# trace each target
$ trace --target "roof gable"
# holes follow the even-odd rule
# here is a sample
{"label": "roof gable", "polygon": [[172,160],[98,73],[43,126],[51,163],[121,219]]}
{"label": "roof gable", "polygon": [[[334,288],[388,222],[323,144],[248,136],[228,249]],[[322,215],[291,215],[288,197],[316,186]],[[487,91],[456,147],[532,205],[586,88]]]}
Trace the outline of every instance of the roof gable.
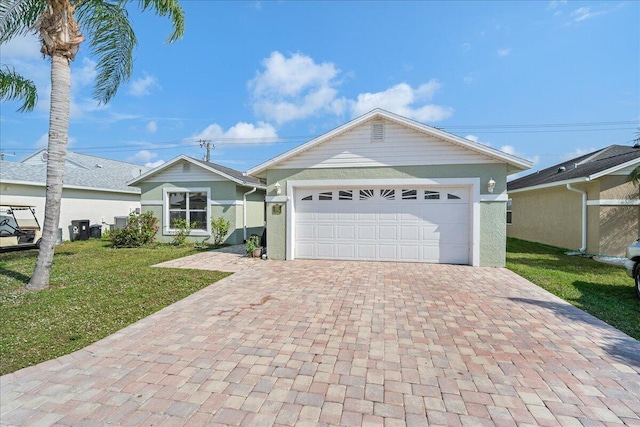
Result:
{"label": "roof gable", "polygon": [[[203,171],[208,174],[207,180],[211,180],[212,176],[232,181],[240,185],[249,186],[256,186],[263,189],[266,186],[257,178],[246,175],[239,171],[224,166],[209,162],[202,161],[189,156],[181,155],[143,174],[129,182],[129,186],[136,186],[145,181],[163,180],[186,181],[200,180]],[[194,165],[198,169],[193,170],[190,166]]]}
{"label": "roof gable", "polygon": [[[263,177],[267,169],[284,168],[314,168],[417,165],[425,164],[478,163],[508,163],[510,173],[528,169],[532,166],[531,162],[486,146],[380,109],[376,109],[314,139],[282,154],[249,170],[248,173]],[[384,123],[384,139],[372,141],[372,123]]]}
{"label": "roof gable", "polygon": [[602,149],[574,158],[509,182],[507,186],[509,191],[525,189],[532,187],[562,185],[568,181],[574,182],[579,181],[587,181],[611,174],[625,174],[628,169],[640,164],[640,148],[618,145],[612,145]]}

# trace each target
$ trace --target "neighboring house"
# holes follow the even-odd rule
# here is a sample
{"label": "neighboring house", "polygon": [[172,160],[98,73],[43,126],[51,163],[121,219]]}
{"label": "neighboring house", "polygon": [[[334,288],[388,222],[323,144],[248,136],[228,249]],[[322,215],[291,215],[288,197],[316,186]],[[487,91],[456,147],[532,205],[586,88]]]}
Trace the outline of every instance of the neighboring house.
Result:
{"label": "neighboring house", "polygon": [[[149,169],[138,165],[68,151],[66,159],[59,226],[62,240],[70,240],[71,220],[89,220],[91,224],[99,224],[105,229],[115,222],[115,217],[126,217],[131,212],[140,209],[140,189],[128,187],[127,182],[133,177],[139,175]],[[37,218],[41,226],[43,225],[46,187],[46,150],[42,149],[18,162],[0,161],[0,204],[23,204],[35,206]]]}
{"label": "neighboring house", "polygon": [[268,256],[273,259],[293,259],[298,258],[452,263],[479,266],[503,266],[505,262],[506,183],[508,175],[531,168],[531,162],[380,109],[376,109],[306,143],[249,170],[248,174],[267,180],[267,206]]}
{"label": "neighboring house", "polygon": [[143,174],[128,184],[141,188],[142,212],[150,211],[161,220],[161,229],[156,237],[161,242],[171,242],[176,231],[171,220],[178,218],[186,219],[190,223],[196,222],[196,227],[191,229],[189,240],[195,242],[208,240],[211,234],[211,218],[223,217],[231,222],[230,232],[224,243],[239,244],[252,234],[261,235],[264,227],[265,215],[264,197],[266,185],[260,180],[233,169],[182,155]]}
{"label": "neighboring house", "polygon": [[639,189],[627,180],[629,173],[640,164],[640,145],[632,146],[613,145],[517,179],[508,183],[508,193],[510,200],[510,224],[506,227],[508,236],[564,248],[578,250],[593,254],[623,255],[626,247],[640,236],[640,210]]}

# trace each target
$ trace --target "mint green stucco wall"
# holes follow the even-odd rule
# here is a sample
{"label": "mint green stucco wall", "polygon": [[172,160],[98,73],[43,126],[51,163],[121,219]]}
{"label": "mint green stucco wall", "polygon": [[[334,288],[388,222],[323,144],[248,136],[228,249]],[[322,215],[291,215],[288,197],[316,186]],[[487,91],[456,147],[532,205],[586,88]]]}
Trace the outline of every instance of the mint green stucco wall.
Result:
{"label": "mint green stucco wall", "polygon": [[[469,165],[451,165],[355,168],[317,169],[272,169],[267,171],[267,196],[275,196],[274,183],[279,182],[281,186],[281,195],[287,195],[287,180],[336,180],[355,179],[444,178],[480,178],[480,194],[488,194],[486,183],[492,178],[496,181],[494,195],[506,193],[507,164],[471,164]],[[480,266],[504,266],[506,250],[506,202],[482,202],[480,208]],[[286,259],[286,203],[268,203],[267,208],[268,254],[271,259]],[[282,205],[282,214],[273,215],[273,206],[276,204]]]}
{"label": "mint green stucco wall", "polygon": [[[163,196],[163,190],[167,188],[210,188],[211,201],[243,201],[243,194],[251,190],[253,188],[238,185],[231,181],[214,181],[208,182],[197,181],[193,182],[144,182],[140,184],[141,192],[142,212],[152,211],[159,220],[161,227],[155,238],[161,242],[168,243],[172,242],[174,236],[162,231],[164,209],[162,204]],[[230,230],[224,243],[229,244],[240,244],[244,242],[243,229],[243,205],[211,204],[210,208],[211,218],[223,217],[231,223]],[[264,202],[265,190],[258,189],[253,193],[247,196],[247,235],[256,234],[261,235],[264,227]],[[187,241],[194,242],[201,242],[208,236],[190,236]],[[157,204],[145,204],[145,202],[152,202]]]}

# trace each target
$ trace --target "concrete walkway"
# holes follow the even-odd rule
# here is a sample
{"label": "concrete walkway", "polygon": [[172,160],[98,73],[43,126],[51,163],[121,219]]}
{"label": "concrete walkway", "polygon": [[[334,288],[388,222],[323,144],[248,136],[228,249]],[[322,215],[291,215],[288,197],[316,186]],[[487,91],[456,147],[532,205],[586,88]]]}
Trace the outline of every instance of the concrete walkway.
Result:
{"label": "concrete walkway", "polygon": [[[489,425],[597,426],[626,424],[640,426],[640,343],[542,290],[507,270],[443,265],[298,260],[286,262],[253,260],[241,271],[76,353],[1,377],[0,421],[4,425],[143,425],[308,426],[329,425],[366,426]],[[200,266],[218,265],[220,254],[198,254]],[[231,265],[242,263],[237,255]],[[193,258],[181,261],[185,267]]]}

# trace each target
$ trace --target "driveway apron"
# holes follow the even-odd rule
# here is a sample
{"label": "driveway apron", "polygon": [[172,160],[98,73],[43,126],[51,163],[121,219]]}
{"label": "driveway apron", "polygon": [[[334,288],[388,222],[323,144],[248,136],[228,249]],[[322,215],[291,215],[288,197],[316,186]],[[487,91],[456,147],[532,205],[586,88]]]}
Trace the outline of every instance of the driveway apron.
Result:
{"label": "driveway apron", "polygon": [[357,426],[494,425],[593,426],[626,424],[640,426],[640,343],[505,269],[426,264],[299,260],[283,262],[254,260],[238,272],[86,348],[69,355],[1,377],[0,422],[4,425],[152,425],[299,426],[338,425]]}

